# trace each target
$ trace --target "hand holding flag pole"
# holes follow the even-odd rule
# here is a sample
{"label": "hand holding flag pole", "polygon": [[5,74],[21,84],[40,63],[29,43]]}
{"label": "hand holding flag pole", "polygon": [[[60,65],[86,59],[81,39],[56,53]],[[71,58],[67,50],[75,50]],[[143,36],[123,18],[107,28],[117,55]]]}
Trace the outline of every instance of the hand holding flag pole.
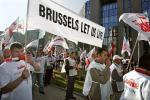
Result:
{"label": "hand holding flag pole", "polygon": [[130,68],[132,58],[136,47],[138,40],[138,36],[134,45],[134,47],[131,54],[128,64],[127,68],[129,72],[129,66]]}

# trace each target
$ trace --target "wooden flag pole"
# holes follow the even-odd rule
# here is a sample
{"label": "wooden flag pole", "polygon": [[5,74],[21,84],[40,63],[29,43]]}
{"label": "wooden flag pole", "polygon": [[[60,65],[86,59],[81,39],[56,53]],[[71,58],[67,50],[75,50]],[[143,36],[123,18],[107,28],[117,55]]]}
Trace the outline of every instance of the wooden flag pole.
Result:
{"label": "wooden flag pole", "polygon": [[[127,68],[129,72],[129,69],[133,55],[138,41],[138,35],[135,43],[134,46],[134,47],[131,54]],[[141,34],[140,32],[139,34]]]}

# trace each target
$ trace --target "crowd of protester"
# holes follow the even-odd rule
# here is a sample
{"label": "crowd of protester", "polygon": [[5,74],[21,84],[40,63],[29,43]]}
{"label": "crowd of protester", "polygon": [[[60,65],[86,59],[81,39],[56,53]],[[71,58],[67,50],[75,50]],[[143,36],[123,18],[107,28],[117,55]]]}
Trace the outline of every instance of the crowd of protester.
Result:
{"label": "crowd of protester", "polygon": [[88,64],[87,71],[84,83],[83,89],[83,93],[86,99],[87,100],[150,100],[150,89],[149,91],[150,85],[150,60],[150,54],[146,54],[140,57],[138,66],[132,59],[130,62],[130,59],[125,59],[122,57],[118,55],[115,55],[111,58],[107,55],[108,53],[106,49],[99,48],[96,52],[96,56],[95,56],[93,61]]}
{"label": "crowd of protester", "polygon": [[98,48],[94,50],[89,54],[83,53],[79,56],[76,49],[70,49],[57,55],[55,54],[55,50],[53,47],[49,52],[45,52],[41,49],[34,51],[28,50],[24,50],[24,48],[19,42],[15,42],[11,44],[10,49],[4,49],[1,54],[0,59],[0,86],[1,100],[32,100],[32,95],[34,95],[35,90],[35,86],[38,85],[39,89],[39,93],[43,95],[45,94],[45,87],[51,84],[51,79],[54,78],[53,70],[56,69],[56,70],[60,69],[61,65],[64,65],[64,69],[66,74],[67,83],[66,88],[66,100],[76,99],[73,93],[74,86],[78,70],[81,68],[85,70],[86,72],[83,89],[83,95],[85,96],[85,100],[150,100],[150,76],[149,78],[150,72],[150,56],[149,54],[141,56],[138,66],[133,62],[128,66],[131,61],[129,59],[125,59],[121,56],[117,55],[112,56],[112,58],[108,56],[108,52],[106,48]]}

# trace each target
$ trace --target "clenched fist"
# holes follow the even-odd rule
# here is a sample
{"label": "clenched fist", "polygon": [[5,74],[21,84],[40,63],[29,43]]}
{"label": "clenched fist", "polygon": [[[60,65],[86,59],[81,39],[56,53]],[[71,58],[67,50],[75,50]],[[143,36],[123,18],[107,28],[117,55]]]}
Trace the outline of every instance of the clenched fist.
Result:
{"label": "clenched fist", "polygon": [[105,63],[108,68],[111,64],[111,60],[110,59],[106,59],[106,62]]}
{"label": "clenched fist", "polygon": [[24,79],[27,79],[28,78],[30,74],[28,68],[27,70],[26,66],[22,73],[21,77]]}

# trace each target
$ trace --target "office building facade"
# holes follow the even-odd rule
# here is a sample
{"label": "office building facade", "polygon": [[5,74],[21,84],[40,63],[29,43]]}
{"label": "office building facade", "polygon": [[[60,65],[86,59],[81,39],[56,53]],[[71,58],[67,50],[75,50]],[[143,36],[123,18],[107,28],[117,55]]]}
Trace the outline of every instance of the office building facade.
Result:
{"label": "office building facade", "polygon": [[[115,54],[120,54],[121,52],[122,45],[123,41],[123,37],[126,35],[129,41],[131,49],[133,50],[137,35],[138,35],[137,31],[136,31],[132,28],[126,24],[122,22],[119,22],[119,16],[124,13],[142,13],[147,12],[150,19],[150,0],[90,0],[86,2],[85,13],[85,17],[98,24],[104,26],[106,30],[105,33],[103,44],[107,46],[113,41],[115,42],[117,48]],[[140,44],[139,46],[140,56],[144,54],[145,53],[150,53],[150,48],[148,42],[140,41],[139,44]],[[138,46],[136,46],[133,56],[136,60],[138,53]]]}

